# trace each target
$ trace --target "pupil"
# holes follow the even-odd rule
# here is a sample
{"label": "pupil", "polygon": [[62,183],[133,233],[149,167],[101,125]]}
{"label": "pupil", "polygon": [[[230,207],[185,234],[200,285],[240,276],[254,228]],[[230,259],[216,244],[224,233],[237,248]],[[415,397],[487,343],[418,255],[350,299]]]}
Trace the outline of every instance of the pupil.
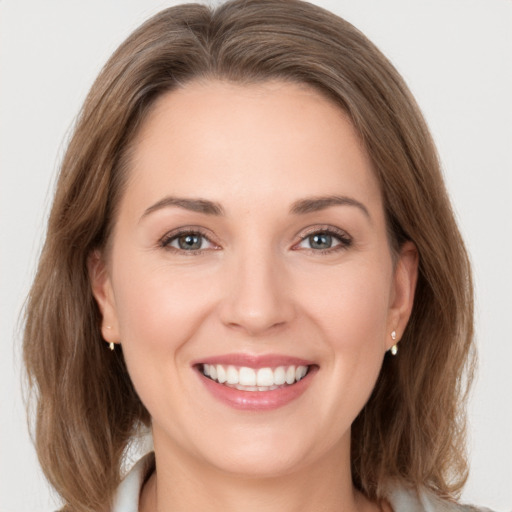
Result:
{"label": "pupil", "polygon": [[332,237],[327,234],[316,234],[309,237],[310,245],[313,249],[326,249],[331,247],[332,243]]}
{"label": "pupil", "polygon": [[200,235],[190,234],[179,237],[179,245],[181,249],[188,250],[197,250],[201,248],[201,239]]}

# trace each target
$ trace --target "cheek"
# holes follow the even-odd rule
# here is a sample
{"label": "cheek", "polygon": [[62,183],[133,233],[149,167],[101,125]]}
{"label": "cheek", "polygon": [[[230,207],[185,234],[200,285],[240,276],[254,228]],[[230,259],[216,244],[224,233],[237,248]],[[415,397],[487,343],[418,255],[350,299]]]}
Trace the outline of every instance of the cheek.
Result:
{"label": "cheek", "polygon": [[376,347],[382,340],[385,333],[390,303],[390,291],[391,273],[386,265],[375,263],[367,265],[348,265],[344,268],[337,269],[321,279],[316,280],[316,285],[303,290],[304,300],[310,304],[308,308],[316,323],[321,324],[324,332],[331,341],[333,350],[351,350],[358,351]]}
{"label": "cheek", "polygon": [[345,272],[333,273],[330,279],[324,279],[325,286],[317,286],[309,294],[309,313],[313,319],[312,324],[320,329],[326,356],[322,363],[326,378],[324,390],[326,394],[333,397],[333,401],[324,403],[325,414],[332,418],[333,423],[341,425],[341,429],[348,428],[368,399],[373,389],[381,368],[385,350],[390,293],[391,272],[386,266],[376,264],[363,268],[352,267]]}
{"label": "cheek", "polygon": [[180,272],[178,279],[176,270],[159,266],[140,265],[139,269],[120,266],[116,279],[116,305],[120,326],[121,342],[128,347],[139,348],[146,350],[157,349],[176,349],[194,330],[205,308],[204,291],[204,281],[198,276],[187,275],[187,272]]}
{"label": "cheek", "polygon": [[133,264],[129,267],[122,264],[117,266],[116,282],[116,305],[120,330],[120,339],[129,375],[139,396],[153,418],[158,417],[162,411],[184,411],[186,407],[179,393],[169,393],[170,389],[179,389],[185,372],[190,371],[187,353],[194,343],[193,339],[209,310],[202,279],[193,279],[184,271],[177,280],[175,270],[160,266],[142,265],[137,269]]}
{"label": "cheek", "polygon": [[180,371],[189,369],[186,354],[191,340],[207,314],[208,305],[205,299],[203,279],[193,279],[184,271],[177,280],[175,270],[159,265],[140,265],[137,269],[133,262],[130,266],[124,263],[119,264],[115,273],[116,306],[120,330],[120,340],[130,377],[140,397],[150,412],[154,412],[156,405],[170,400],[167,390],[179,381]]}

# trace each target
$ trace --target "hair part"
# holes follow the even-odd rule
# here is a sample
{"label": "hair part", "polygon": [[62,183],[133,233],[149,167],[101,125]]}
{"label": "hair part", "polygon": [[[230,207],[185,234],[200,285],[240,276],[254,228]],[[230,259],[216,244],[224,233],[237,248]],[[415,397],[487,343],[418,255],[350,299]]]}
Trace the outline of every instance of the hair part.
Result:
{"label": "hair part", "polygon": [[419,274],[412,316],[402,339],[398,357],[386,357],[374,392],[352,426],[352,473],[355,486],[371,499],[382,498],[391,479],[418,489],[425,485],[442,497],[457,496],[468,474],[464,448],[466,392],[471,380],[473,345],[473,296],[469,262],[444,185],[434,144],[418,107],[397,71],[372,43],[349,23],[320,8],[298,0],[233,0],[213,9],[193,3],[165,9],[142,25],[114,53],[95,82],[82,109],[62,164],[39,267],[27,303],[24,342],[25,364],[36,402],[35,443],[44,473],[65,502],[65,510],[94,511],[106,509],[119,482],[122,459],[130,442],[150,419],[129,378],[121,349],[109,352],[100,332],[101,315],[93,297],[86,262],[92,251],[107,248],[130,167],[131,143],[158,97],[193,80],[224,80],[239,84],[279,80],[309,85],[336,102],[350,117],[372,161],[381,188],[392,246],[396,249],[406,240],[414,241],[419,254]]}

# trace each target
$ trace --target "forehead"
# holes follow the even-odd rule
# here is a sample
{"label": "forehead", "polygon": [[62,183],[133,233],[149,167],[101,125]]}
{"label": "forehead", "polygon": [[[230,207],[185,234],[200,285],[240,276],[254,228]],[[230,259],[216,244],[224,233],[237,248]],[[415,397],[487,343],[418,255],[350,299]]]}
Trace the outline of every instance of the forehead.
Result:
{"label": "forehead", "polygon": [[190,83],[159,98],[143,124],[133,144],[129,188],[136,188],[146,203],[163,194],[203,196],[222,202],[244,197],[254,199],[262,204],[277,200],[285,204],[301,195],[356,194],[359,200],[380,205],[380,193],[370,160],[346,113],[332,101],[310,87],[288,82],[270,82],[248,86],[216,81]]}

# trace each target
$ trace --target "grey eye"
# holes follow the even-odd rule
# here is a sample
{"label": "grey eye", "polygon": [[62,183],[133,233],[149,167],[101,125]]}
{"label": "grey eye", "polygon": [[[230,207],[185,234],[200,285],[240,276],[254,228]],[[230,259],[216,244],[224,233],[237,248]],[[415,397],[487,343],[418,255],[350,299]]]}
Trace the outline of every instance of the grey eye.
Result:
{"label": "grey eye", "polygon": [[214,244],[211,243],[205,236],[200,233],[192,232],[183,232],[183,233],[172,236],[162,241],[162,247],[170,247],[182,251],[189,251],[189,252],[212,248]]}
{"label": "grey eye", "polygon": [[333,237],[326,233],[317,233],[307,237],[308,242],[311,249],[330,249],[333,245]]}
{"label": "grey eye", "polygon": [[[172,243],[171,241],[171,246],[174,246],[182,250],[200,250],[203,244],[204,238],[201,234],[188,233],[190,234],[185,234],[178,236]],[[174,245],[175,241],[176,245]]]}
{"label": "grey eye", "polygon": [[336,232],[332,229],[320,229],[317,231],[306,235],[295,248],[298,248],[320,252],[324,251],[328,252],[332,250],[335,251],[350,247],[352,243],[352,239],[345,233],[336,231]]}
{"label": "grey eye", "polygon": [[196,231],[195,229],[182,229],[182,230],[169,233],[162,238],[159,243],[160,247],[183,253],[198,254],[205,250],[215,250],[220,248],[216,244],[212,242],[208,236],[200,231]]}

